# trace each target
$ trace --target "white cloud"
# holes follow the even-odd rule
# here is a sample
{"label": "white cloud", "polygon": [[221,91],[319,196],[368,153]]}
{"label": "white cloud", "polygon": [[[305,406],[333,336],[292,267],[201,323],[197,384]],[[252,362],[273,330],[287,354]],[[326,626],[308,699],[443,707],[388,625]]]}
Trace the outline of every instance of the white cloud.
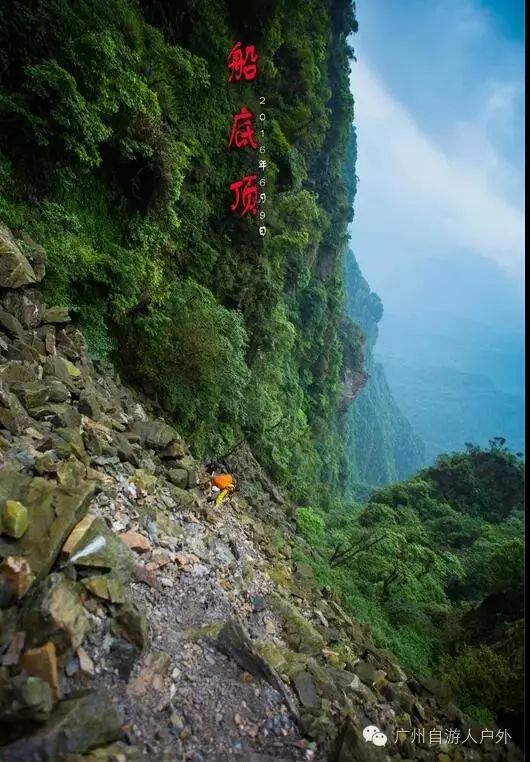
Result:
{"label": "white cloud", "polygon": [[[361,61],[353,66],[351,78],[355,101],[355,116],[358,134],[358,155],[357,174],[360,179],[357,202],[357,222],[364,228],[378,218],[382,228],[396,218],[412,227],[420,245],[434,235],[438,243],[443,242],[448,253],[465,251],[487,257],[499,264],[507,275],[521,277],[524,246],[524,218],[522,208],[512,200],[513,194],[502,189],[512,188],[519,178],[496,150],[490,138],[491,125],[497,123],[499,115],[513,104],[515,96],[509,88],[500,86],[492,88],[482,113],[474,123],[461,123],[448,115],[447,140],[444,146],[437,144],[419,128],[413,117],[388,91],[368,65]],[[374,245],[378,242],[374,231]]]}

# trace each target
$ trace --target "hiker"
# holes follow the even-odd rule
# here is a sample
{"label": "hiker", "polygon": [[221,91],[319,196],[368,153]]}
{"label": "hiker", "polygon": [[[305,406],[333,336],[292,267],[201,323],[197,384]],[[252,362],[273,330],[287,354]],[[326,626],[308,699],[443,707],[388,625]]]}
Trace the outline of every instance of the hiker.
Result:
{"label": "hiker", "polygon": [[210,484],[211,498],[215,500],[216,505],[220,505],[226,497],[232,495],[236,488],[232,474],[224,472],[218,474],[215,470],[210,477]]}

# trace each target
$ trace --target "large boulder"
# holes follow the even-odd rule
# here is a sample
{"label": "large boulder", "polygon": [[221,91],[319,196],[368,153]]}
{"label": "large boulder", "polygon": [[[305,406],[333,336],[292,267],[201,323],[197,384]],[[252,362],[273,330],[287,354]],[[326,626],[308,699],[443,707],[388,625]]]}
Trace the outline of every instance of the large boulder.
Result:
{"label": "large boulder", "polygon": [[44,310],[43,319],[44,324],[61,324],[70,322],[70,318],[68,312],[68,308],[61,306],[56,306],[52,307],[49,307]]}
{"label": "large boulder", "polygon": [[57,572],[48,576],[38,587],[25,602],[21,612],[21,625],[26,634],[26,644],[32,647],[42,645],[49,641],[53,642],[59,656],[77,648],[81,645],[89,625],[86,613],[80,601],[78,586],[63,575]]}
{"label": "large boulder", "polygon": [[21,338],[24,336],[24,329],[18,318],[5,309],[0,304],[0,324],[10,336]]}
{"label": "large boulder", "polygon": [[14,360],[6,362],[0,366],[0,381],[4,381],[8,386],[15,382],[21,382],[34,381],[38,380],[39,374],[39,367],[36,363],[32,363],[27,361],[16,361]]}
{"label": "large boulder", "polygon": [[0,760],[12,762],[53,762],[69,754],[78,754],[119,739],[122,735],[122,718],[109,696],[98,692],[83,692],[58,704],[55,710],[44,726],[28,738],[21,739],[5,747],[0,747]]}
{"label": "large boulder", "polygon": [[87,416],[92,419],[97,421],[101,416],[101,407],[97,395],[93,389],[85,389],[80,395],[78,406],[78,409],[80,413]]}
{"label": "large boulder", "polygon": [[189,481],[189,475],[187,469],[179,468],[171,469],[167,472],[167,477],[171,482],[172,484],[181,489],[187,489]]}
{"label": "large boulder", "polygon": [[10,230],[0,222],[0,287],[7,288],[18,288],[24,285],[35,283],[37,280],[35,273],[28,260],[17,244]]}
{"label": "large boulder", "polygon": [[247,632],[240,621],[233,619],[225,623],[216,635],[215,644],[220,651],[237,663],[240,668],[249,673],[264,679],[281,694],[293,717],[297,722],[299,718],[298,711],[280,676],[270,664],[265,660],[254,646]]}
{"label": "large boulder", "polygon": [[29,412],[38,412],[39,408],[49,401],[53,403],[60,403],[64,402],[69,398],[70,394],[67,388],[58,378],[48,377],[42,380],[20,381],[12,383],[11,387],[11,391],[16,394],[19,399]]}
{"label": "large boulder", "polygon": [[103,519],[98,517],[94,519],[76,546],[72,550],[72,556],[76,555],[80,549],[86,546],[97,537],[102,537],[105,541],[104,546],[95,552],[80,558],[74,561],[76,567],[83,569],[86,575],[90,569],[100,573],[112,571],[121,583],[125,582],[130,576],[137,560],[135,554],[128,547],[107,525]]}
{"label": "large boulder", "polygon": [[[345,724],[338,740],[336,751],[331,757],[332,762],[382,762],[390,759],[389,755],[385,752],[384,748],[386,744],[379,746],[372,742],[367,742],[363,736],[363,731],[359,724],[350,718]],[[390,744],[394,739],[389,739]],[[377,735],[381,736],[381,732]]]}
{"label": "large boulder", "polygon": [[303,671],[296,674],[293,679],[294,685],[302,706],[306,709],[320,709],[320,700],[314,679],[307,671]]}
{"label": "large boulder", "polygon": [[61,485],[41,477],[32,478],[20,476],[15,477],[11,470],[0,471],[0,502],[3,506],[5,499],[19,500],[27,508],[28,518],[28,527],[23,536],[15,542],[0,542],[0,555],[16,555],[26,558],[34,575],[39,580],[50,571],[66,539],[74,527],[84,517],[95,488],[94,483],[86,481],[75,487]]}
{"label": "large boulder", "polygon": [[147,447],[159,450],[163,450],[174,440],[178,438],[177,434],[171,426],[160,420],[150,420],[146,421],[134,421],[133,430],[139,434],[141,442]]}
{"label": "large boulder", "polygon": [[45,307],[41,293],[35,289],[28,289],[23,291],[19,290],[13,290],[8,292],[3,299],[3,304],[4,308],[18,319],[24,328],[28,329],[35,328],[41,321],[44,314]]}
{"label": "large boulder", "polygon": [[149,641],[149,631],[147,619],[145,615],[137,604],[132,602],[126,601],[123,605],[118,608],[112,623],[112,629],[116,635],[125,637],[129,641],[140,649],[144,649],[147,645]]}
{"label": "large boulder", "polygon": [[29,260],[34,272],[37,282],[41,282],[45,274],[47,259],[46,253],[43,247],[35,242],[28,234],[21,230],[19,248],[23,248],[23,252]]}
{"label": "large boulder", "polygon": [[[26,726],[28,722],[43,722],[48,718],[52,710],[53,704],[52,692],[48,683],[38,677],[23,674],[13,677],[0,679],[0,743],[10,739],[8,734],[15,725]],[[3,750],[0,746],[0,760],[10,758],[2,755]]]}
{"label": "large boulder", "polygon": [[18,434],[29,425],[30,421],[29,417],[25,409],[16,396],[5,389],[0,381],[0,428],[5,428],[13,434]]}
{"label": "large boulder", "polygon": [[70,388],[71,388],[74,379],[79,377],[81,374],[80,370],[68,360],[58,355],[47,356],[43,366],[43,372],[44,376],[54,376],[58,378]]}
{"label": "large boulder", "polygon": [[303,617],[298,608],[281,596],[274,592],[268,595],[268,603],[280,618],[282,622],[286,640],[290,647],[299,652],[310,655],[319,655],[326,644],[324,639],[308,620]]}

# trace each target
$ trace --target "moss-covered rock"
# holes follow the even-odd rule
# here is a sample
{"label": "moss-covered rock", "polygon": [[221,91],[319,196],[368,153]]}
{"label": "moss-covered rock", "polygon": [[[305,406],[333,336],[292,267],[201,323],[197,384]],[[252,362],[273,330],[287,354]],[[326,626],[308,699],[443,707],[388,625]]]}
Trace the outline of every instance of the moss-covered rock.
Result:
{"label": "moss-covered rock", "polygon": [[[86,513],[89,501],[94,491],[94,484],[85,481],[75,487],[67,487],[37,476],[27,482],[24,496],[22,500],[28,511],[29,523],[24,535],[16,543],[16,554],[27,558],[32,571],[38,580],[48,573],[56,559],[67,536]],[[0,471],[0,482],[1,484],[3,475]]]}
{"label": "moss-covered rock", "polygon": [[140,649],[144,649],[147,645],[149,641],[149,632],[148,623],[145,615],[137,604],[127,601],[123,605],[118,607],[114,615],[112,623],[112,627],[115,633],[124,637]]}
{"label": "moss-covered rock", "polygon": [[[49,716],[53,707],[53,700],[50,685],[44,680],[35,676],[23,674],[12,677],[0,679],[0,740],[5,732],[3,725],[25,725],[32,722],[44,722]],[[3,751],[0,747],[0,759]],[[2,757],[7,760],[11,758]]]}
{"label": "moss-covered rock", "polygon": [[53,573],[47,577],[24,603],[21,613],[21,627],[26,633],[26,642],[30,647],[41,645],[50,639],[55,645],[58,655],[62,655],[72,649],[76,649],[82,642],[88,628],[88,622],[86,614],[80,601],[78,586],[60,573]]}
{"label": "moss-covered rock", "polygon": [[268,597],[268,601],[271,607],[278,615],[281,619],[288,644],[295,650],[308,654],[319,654],[325,645],[325,641],[312,624],[305,619],[297,608],[287,600],[276,593],[271,593]]}
{"label": "moss-covered rock", "polygon": [[6,362],[0,366],[0,381],[4,381],[8,386],[13,383],[18,382],[23,382],[38,381],[38,368],[37,364],[32,362],[11,360]]}
{"label": "moss-covered rock", "polygon": [[256,649],[262,658],[268,663],[270,667],[276,670],[280,674],[287,674],[287,666],[288,662],[284,653],[280,648],[270,641],[263,641],[256,643]]}
{"label": "moss-covered rock", "polygon": [[125,597],[123,584],[117,575],[110,571],[108,574],[103,574],[86,577],[81,580],[81,584],[92,594],[104,600],[114,603],[125,603]]}
{"label": "moss-covered rock", "polygon": [[62,324],[70,322],[70,318],[68,312],[68,308],[61,306],[54,306],[48,307],[44,310],[43,319],[44,324]]}
{"label": "moss-covered rock", "polygon": [[269,576],[273,581],[277,585],[281,588],[288,590],[292,587],[292,575],[290,569],[284,565],[279,564],[269,568],[267,571]]}
{"label": "moss-covered rock", "polygon": [[78,408],[79,412],[89,417],[94,420],[98,420],[101,416],[101,406],[97,395],[93,389],[86,389],[81,394],[79,399]]}
{"label": "moss-covered rock", "polygon": [[119,537],[109,528],[104,520],[98,516],[90,525],[72,552],[72,557],[97,537],[102,537],[105,542],[103,546],[95,552],[72,561],[77,568],[85,570],[99,570],[103,572],[111,572],[123,583],[129,578],[136,560],[135,555]]}
{"label": "moss-covered rock", "polygon": [[204,638],[211,638],[216,637],[223,628],[224,622],[213,622],[207,624],[188,628],[182,631],[182,637],[188,640],[198,640]]}
{"label": "moss-covered rock", "polygon": [[27,762],[32,759],[41,760],[57,760],[67,753],[83,753],[95,747],[109,743],[120,738],[122,734],[122,717],[108,695],[94,692],[83,692],[58,704],[56,708],[43,727],[29,737],[16,741],[1,750],[11,762]]}
{"label": "moss-covered rock", "polygon": [[19,434],[30,424],[30,419],[25,409],[16,396],[11,392],[6,391],[0,385],[0,426],[6,429],[15,435]]}
{"label": "moss-covered rock", "polygon": [[147,447],[159,450],[163,450],[174,440],[178,438],[174,429],[163,421],[157,420],[149,420],[147,421],[136,421],[133,427],[140,437],[140,441]]}
{"label": "moss-covered rock", "polygon": [[34,271],[26,257],[17,244],[10,230],[4,225],[0,223],[0,287],[5,288],[17,288],[37,281]]}
{"label": "moss-covered rock", "polygon": [[11,537],[17,539],[21,538],[26,531],[29,523],[28,514],[28,510],[24,504],[16,500],[7,500],[2,511],[1,526],[2,531]]}
{"label": "moss-covered rock", "polygon": [[178,511],[191,511],[195,509],[201,509],[201,506],[197,505],[196,498],[192,490],[184,489],[171,485],[170,490],[171,496],[175,502]]}
{"label": "moss-covered rock", "polygon": [[[70,754],[65,757],[63,762],[150,762],[149,758],[137,747],[129,746],[124,743],[116,743],[109,746],[101,747],[86,754]],[[159,762],[165,762],[164,758]],[[172,762],[169,758],[167,762]]]}
{"label": "moss-covered rock", "polygon": [[156,486],[157,482],[157,477],[153,474],[149,473],[142,469],[136,469],[135,474],[129,480],[141,489],[146,492],[152,492]]}
{"label": "moss-covered rock", "polygon": [[362,734],[362,729],[359,724],[351,719],[348,719],[345,724],[338,738],[336,753],[333,758],[335,762],[381,762],[385,757],[384,753],[381,748],[365,741]]}
{"label": "moss-covered rock", "polygon": [[187,489],[189,482],[189,478],[187,469],[181,468],[170,469],[167,473],[167,477],[171,482],[175,486],[182,489]]}

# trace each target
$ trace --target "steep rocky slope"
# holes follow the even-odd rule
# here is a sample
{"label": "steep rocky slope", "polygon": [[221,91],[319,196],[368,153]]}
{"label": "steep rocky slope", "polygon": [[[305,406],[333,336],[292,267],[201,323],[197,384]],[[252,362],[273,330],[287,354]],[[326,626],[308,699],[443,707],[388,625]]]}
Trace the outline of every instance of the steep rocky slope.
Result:
{"label": "steep rocky slope", "polygon": [[[368,627],[351,619],[333,594],[317,586],[308,568],[292,562],[294,539],[290,507],[245,447],[238,448],[229,462],[241,490],[219,509],[207,500],[207,475],[155,403],[123,383],[111,365],[90,361],[81,332],[70,325],[66,309],[45,306],[36,284],[44,277],[45,252],[26,237],[15,240],[4,226],[0,227],[0,506],[3,527],[0,542],[0,760],[7,762],[190,760],[387,760],[393,757],[439,761],[521,759],[515,746],[494,741],[429,744],[429,730],[453,728],[480,738],[481,730],[449,701],[443,686],[408,675],[391,655],[375,647]],[[390,740],[384,749],[364,742],[361,729],[375,723]],[[426,737],[412,743],[411,732],[424,728]]]}

